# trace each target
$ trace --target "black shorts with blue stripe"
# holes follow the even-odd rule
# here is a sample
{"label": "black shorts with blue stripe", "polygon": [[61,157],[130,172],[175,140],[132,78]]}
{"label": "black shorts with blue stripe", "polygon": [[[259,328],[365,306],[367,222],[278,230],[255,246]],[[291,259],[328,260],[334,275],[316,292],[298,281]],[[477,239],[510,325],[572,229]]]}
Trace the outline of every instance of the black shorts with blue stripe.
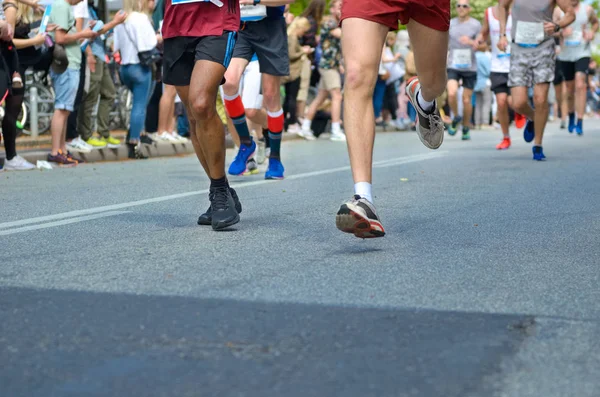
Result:
{"label": "black shorts with blue stripe", "polygon": [[196,61],[202,60],[214,62],[222,65],[227,68],[231,60],[237,37],[237,32],[226,31],[220,36],[190,37],[177,37],[165,39],[164,43],[163,64],[163,83],[176,86],[189,86],[192,74]]}

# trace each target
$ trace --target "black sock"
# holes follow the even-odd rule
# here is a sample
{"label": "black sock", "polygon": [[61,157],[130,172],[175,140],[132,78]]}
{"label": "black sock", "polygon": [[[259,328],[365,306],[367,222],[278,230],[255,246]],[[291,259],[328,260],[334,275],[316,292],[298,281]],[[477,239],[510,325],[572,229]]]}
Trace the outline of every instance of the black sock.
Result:
{"label": "black sock", "polygon": [[265,140],[266,148],[270,148],[270,140],[268,138],[269,130],[264,128],[263,129],[263,136]]}
{"label": "black sock", "polygon": [[215,188],[228,187],[229,187],[228,181],[226,176],[222,176],[224,177],[218,179],[214,179],[210,178],[211,183],[210,186],[211,189]]}

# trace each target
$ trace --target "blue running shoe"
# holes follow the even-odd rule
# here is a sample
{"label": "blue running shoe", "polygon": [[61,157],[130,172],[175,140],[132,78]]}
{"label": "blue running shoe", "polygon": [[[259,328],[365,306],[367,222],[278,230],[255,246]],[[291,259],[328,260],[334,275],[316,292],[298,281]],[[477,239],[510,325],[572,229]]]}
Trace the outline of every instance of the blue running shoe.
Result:
{"label": "blue running shoe", "polygon": [[539,161],[543,161],[547,158],[546,157],[543,152],[543,150],[541,146],[533,146],[532,148],[533,156],[533,160]]}
{"label": "blue running shoe", "polygon": [[243,175],[247,170],[247,164],[248,160],[254,156],[257,146],[253,140],[250,146],[243,144],[242,143],[237,154],[234,160],[230,165],[228,172],[231,175]]}
{"label": "blue running shoe", "polygon": [[535,133],[534,122],[530,120],[528,120],[524,130],[524,138],[525,142],[532,142],[535,136]]}
{"label": "blue running shoe", "polygon": [[575,115],[574,113],[570,113],[569,115],[569,119],[568,128],[569,133],[573,133],[575,130],[576,126],[575,119]]}
{"label": "blue running shoe", "polygon": [[583,120],[578,120],[575,129],[575,133],[576,131],[577,135],[582,136],[583,134]]}
{"label": "blue running shoe", "polygon": [[274,158],[270,158],[268,168],[265,174],[265,179],[275,179],[279,180],[284,179],[284,167],[279,159]]}
{"label": "blue running shoe", "polygon": [[458,116],[454,118],[451,124],[447,126],[448,131],[449,135],[453,136],[455,135],[457,131],[457,127],[462,121],[462,117]]}

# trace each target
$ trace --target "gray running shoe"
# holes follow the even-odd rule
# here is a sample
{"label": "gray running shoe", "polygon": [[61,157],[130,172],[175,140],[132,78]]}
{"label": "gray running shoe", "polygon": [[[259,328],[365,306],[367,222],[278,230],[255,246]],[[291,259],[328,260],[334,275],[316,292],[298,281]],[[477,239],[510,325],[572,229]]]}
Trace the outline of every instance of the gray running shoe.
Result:
{"label": "gray running shoe", "polygon": [[417,94],[421,89],[419,81],[417,77],[414,77],[408,81],[406,88],[406,92],[411,103],[417,112],[416,129],[418,135],[422,143],[427,147],[431,149],[438,149],[442,144],[444,136],[444,125],[440,116],[439,110],[436,103],[432,112],[429,114],[422,110],[417,100]]}
{"label": "gray running shoe", "polygon": [[376,213],[375,207],[368,200],[363,198],[356,194],[353,199],[342,204],[336,216],[336,225],[338,229],[346,233],[354,234],[357,238],[372,238],[383,237],[385,233],[384,229]]}

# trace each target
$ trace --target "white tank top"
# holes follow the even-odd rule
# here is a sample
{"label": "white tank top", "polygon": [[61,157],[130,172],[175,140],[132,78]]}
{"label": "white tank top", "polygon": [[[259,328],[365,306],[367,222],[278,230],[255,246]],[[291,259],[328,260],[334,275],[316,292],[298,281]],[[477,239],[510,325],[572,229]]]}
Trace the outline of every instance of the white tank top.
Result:
{"label": "white tank top", "polygon": [[494,5],[486,10],[486,16],[489,28],[492,50],[491,72],[498,73],[509,73],[510,69],[510,49],[512,26],[512,16],[509,14],[507,21],[506,32],[509,45],[505,52],[500,51],[497,46],[500,36],[500,22],[494,15]]}
{"label": "white tank top", "polygon": [[559,55],[559,60],[569,62],[575,62],[586,57],[591,57],[591,45],[583,39],[583,32],[590,28],[589,23],[589,18],[587,5],[580,3],[578,11],[576,13],[576,20],[568,27],[572,29],[572,33],[569,37],[564,37]]}

